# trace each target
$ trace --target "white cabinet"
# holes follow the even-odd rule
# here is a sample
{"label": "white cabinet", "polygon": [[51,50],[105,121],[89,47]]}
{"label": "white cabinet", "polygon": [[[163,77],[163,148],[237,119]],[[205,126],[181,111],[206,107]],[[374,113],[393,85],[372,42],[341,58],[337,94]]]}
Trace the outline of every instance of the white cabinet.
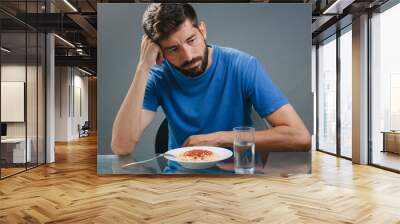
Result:
{"label": "white cabinet", "polygon": [[[32,160],[32,154],[31,152],[32,142],[30,138],[27,138],[26,142],[25,143],[25,138],[8,138],[6,139],[2,139],[1,141],[2,147],[7,147],[8,149],[12,148],[12,163],[20,163],[31,162]],[[26,152],[25,149],[25,144],[27,143]],[[27,159],[27,161],[24,160]]]}

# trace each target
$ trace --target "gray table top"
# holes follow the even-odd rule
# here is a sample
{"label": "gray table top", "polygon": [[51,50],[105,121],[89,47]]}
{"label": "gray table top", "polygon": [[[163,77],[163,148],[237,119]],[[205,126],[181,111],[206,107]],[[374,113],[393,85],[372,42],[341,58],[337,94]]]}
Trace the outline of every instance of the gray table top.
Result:
{"label": "gray table top", "polygon": [[[143,164],[134,165],[126,167],[121,167],[124,165],[136,161],[131,155],[126,156],[108,155],[97,155],[97,173],[101,175],[104,174],[214,174],[218,175],[225,174],[234,174],[233,163],[233,157],[224,161],[219,162],[216,166],[206,169],[188,169],[172,164],[166,159],[163,157],[148,162]],[[275,153],[256,154],[256,164],[255,175],[277,174],[282,175],[305,173],[310,173],[311,169],[310,165],[311,161],[311,157],[310,152],[273,152]],[[157,154],[148,156],[151,158]]]}

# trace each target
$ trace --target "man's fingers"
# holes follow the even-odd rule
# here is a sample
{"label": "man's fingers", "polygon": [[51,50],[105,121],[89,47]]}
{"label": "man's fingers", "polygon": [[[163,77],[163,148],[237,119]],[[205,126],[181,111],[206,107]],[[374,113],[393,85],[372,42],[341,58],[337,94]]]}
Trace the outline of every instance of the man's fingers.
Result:
{"label": "man's fingers", "polygon": [[192,146],[193,146],[193,140],[194,140],[193,136],[189,136],[185,141],[184,140],[183,147]]}
{"label": "man's fingers", "polygon": [[161,64],[164,59],[163,55],[161,51],[159,51],[156,62],[158,65],[162,65]]}
{"label": "man's fingers", "polygon": [[186,147],[189,141],[189,138],[187,138],[182,145],[184,147]]}
{"label": "man's fingers", "polygon": [[145,33],[142,37],[142,40],[145,41],[149,41],[150,39]]}

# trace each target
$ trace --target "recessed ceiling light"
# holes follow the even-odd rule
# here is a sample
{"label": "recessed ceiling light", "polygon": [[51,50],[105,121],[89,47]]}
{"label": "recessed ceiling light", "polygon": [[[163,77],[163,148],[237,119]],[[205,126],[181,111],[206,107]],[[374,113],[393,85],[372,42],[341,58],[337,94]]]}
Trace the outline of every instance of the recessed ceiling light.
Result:
{"label": "recessed ceiling light", "polygon": [[53,35],[68,45],[74,48],[75,48],[75,45],[74,45],[70,42],[60,36],[56,34]]}
{"label": "recessed ceiling light", "polygon": [[354,2],[354,0],[336,0],[325,10],[324,11],[322,14],[342,14],[344,9],[350,5],[350,4]]}
{"label": "recessed ceiling light", "polygon": [[63,0],[65,3],[66,4],[75,12],[79,12],[78,11],[70,2],[67,1],[69,0]]}
{"label": "recessed ceiling light", "polygon": [[4,47],[1,47],[1,51],[3,51],[7,53],[10,53],[12,51]]}
{"label": "recessed ceiling light", "polygon": [[79,70],[84,73],[90,76],[92,76],[92,74],[87,71],[82,69],[78,67],[78,71]]}

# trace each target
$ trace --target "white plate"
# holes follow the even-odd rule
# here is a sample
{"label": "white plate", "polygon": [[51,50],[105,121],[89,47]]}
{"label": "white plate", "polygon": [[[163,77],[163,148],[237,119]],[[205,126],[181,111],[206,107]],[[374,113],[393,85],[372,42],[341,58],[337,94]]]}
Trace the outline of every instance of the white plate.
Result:
{"label": "white plate", "polygon": [[[215,166],[217,162],[227,159],[231,157],[233,153],[229,150],[224,148],[208,146],[194,146],[190,147],[185,147],[173,149],[165,153],[173,155],[177,158],[175,158],[168,155],[164,157],[169,160],[178,162],[180,164],[184,167],[190,169],[204,169],[209,168]],[[193,150],[196,149],[200,149],[207,150],[211,151],[217,155],[217,159],[216,160],[204,161],[185,161],[178,159],[178,155],[187,151]]]}

